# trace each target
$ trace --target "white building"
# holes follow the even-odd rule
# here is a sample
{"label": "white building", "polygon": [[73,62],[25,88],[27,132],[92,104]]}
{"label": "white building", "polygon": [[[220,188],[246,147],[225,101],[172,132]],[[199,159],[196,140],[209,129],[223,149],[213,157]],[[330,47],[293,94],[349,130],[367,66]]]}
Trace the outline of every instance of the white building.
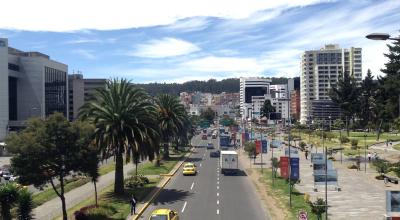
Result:
{"label": "white building", "polygon": [[246,78],[241,76],[240,81],[240,112],[242,120],[247,120],[252,118],[252,111],[253,107],[252,98],[254,96],[260,96],[269,95],[270,87],[271,80],[270,79],[255,77],[250,77]]}
{"label": "white building", "polygon": [[[304,124],[305,123],[313,118],[320,117],[326,118],[331,117],[336,117],[340,114],[335,107],[332,107],[332,103],[329,96],[329,92],[334,85],[335,87],[339,78],[342,77],[343,73],[347,73],[354,77],[358,83],[361,83],[362,77],[362,49],[352,47],[348,49],[341,48],[337,45],[325,45],[325,47],[319,50],[306,51],[302,54],[301,61],[300,104],[300,122]],[[324,106],[330,106],[328,110],[320,109]],[[313,109],[313,102],[316,102],[316,104]],[[323,112],[323,116],[319,113]]]}
{"label": "white building", "polygon": [[67,78],[68,66],[64,64],[50,59],[50,56],[37,52],[25,52],[8,46],[8,39],[0,38],[0,133],[0,141],[4,139],[8,131],[17,130],[24,126],[25,121],[29,118],[34,116],[43,118],[55,112],[59,112],[63,113],[65,117],[68,117],[68,96],[68,80]]}

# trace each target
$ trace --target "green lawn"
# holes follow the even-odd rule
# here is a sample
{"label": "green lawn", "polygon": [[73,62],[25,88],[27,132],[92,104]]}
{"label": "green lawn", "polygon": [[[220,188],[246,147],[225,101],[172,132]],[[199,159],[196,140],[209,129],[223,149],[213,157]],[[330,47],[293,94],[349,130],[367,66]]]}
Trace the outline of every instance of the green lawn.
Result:
{"label": "green lawn", "polygon": [[[130,213],[130,207],[129,200],[134,193],[139,201],[143,200],[147,194],[149,194],[157,185],[160,180],[159,177],[155,179],[150,179],[150,183],[146,185],[142,188],[134,189],[125,189],[125,194],[121,196],[118,196],[113,193],[113,189],[114,185],[110,185],[100,192],[99,193],[99,207],[93,210],[92,217],[94,217],[90,219],[97,219],[101,220],[112,219],[125,220]],[[68,215],[70,219],[74,212],[84,207],[95,204],[94,196],[88,199],[84,200],[68,210]],[[60,217],[56,219],[62,219]]]}
{"label": "green lawn", "polygon": [[[35,207],[39,206],[48,201],[52,199],[57,197],[56,193],[55,192],[51,186],[43,191],[34,195],[33,196],[33,203],[34,207]],[[74,178],[68,181],[66,185],[64,187],[65,193],[70,191],[89,182],[91,180],[88,178],[84,177],[80,177],[78,178]],[[58,190],[60,190],[60,186],[58,184],[57,189]]]}
{"label": "green lawn", "polygon": [[[147,175],[151,175],[168,174],[181,158],[180,156],[176,157],[171,157],[169,160],[161,161],[161,166],[157,167],[155,166],[153,162],[146,162],[142,164],[138,167],[138,174]],[[135,170],[133,170],[128,173],[129,175],[133,175],[135,174]]]}
{"label": "green lawn", "polygon": [[288,182],[284,179],[280,177],[275,178],[274,185],[272,185],[271,170],[265,169],[263,173],[257,170],[262,175],[262,179],[265,184],[267,184],[269,189],[272,189],[268,193],[277,199],[281,201],[281,202],[290,213],[291,214],[290,219],[297,220],[298,211],[302,210],[306,210],[308,214],[308,219],[312,220],[316,220],[317,218],[311,211],[310,206],[305,202],[304,198],[304,194],[300,193],[295,189],[293,189],[292,194],[292,208],[289,207],[289,187]]}

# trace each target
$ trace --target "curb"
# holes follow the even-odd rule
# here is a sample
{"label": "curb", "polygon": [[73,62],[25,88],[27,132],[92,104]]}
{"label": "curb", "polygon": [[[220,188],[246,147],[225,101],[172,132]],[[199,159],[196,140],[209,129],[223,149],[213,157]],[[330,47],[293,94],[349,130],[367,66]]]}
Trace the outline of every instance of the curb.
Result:
{"label": "curb", "polygon": [[167,174],[160,174],[160,176],[162,176],[166,177],[166,179],[153,194],[151,197],[144,205],[140,210],[138,213],[138,214],[131,218],[133,220],[137,220],[141,217],[144,212],[153,201],[164,188],[180,168],[182,165],[186,160],[193,152],[193,150],[192,150],[183,156],[183,160],[179,162],[179,166],[178,163],[171,172]]}

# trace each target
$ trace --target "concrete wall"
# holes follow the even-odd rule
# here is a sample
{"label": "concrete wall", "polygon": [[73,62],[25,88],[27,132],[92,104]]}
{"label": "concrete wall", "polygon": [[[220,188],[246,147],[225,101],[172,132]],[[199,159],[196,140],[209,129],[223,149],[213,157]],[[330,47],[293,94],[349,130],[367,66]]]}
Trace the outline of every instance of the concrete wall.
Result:
{"label": "concrete wall", "polygon": [[0,112],[0,141],[4,140],[5,137],[7,133],[7,128],[9,116],[9,107],[8,84],[8,43],[6,39],[1,39],[0,37],[0,107],[1,105]]}

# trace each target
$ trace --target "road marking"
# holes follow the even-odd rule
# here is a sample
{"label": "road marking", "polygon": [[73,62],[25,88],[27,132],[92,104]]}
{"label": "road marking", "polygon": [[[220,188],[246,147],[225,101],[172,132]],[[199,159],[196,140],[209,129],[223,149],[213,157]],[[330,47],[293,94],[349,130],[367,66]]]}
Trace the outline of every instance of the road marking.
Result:
{"label": "road marking", "polygon": [[193,182],[190,188],[192,190],[194,186],[194,182]]}
{"label": "road marking", "polygon": [[219,186],[217,186],[217,191],[219,188]]}
{"label": "road marking", "polygon": [[217,215],[219,215],[219,209],[217,209]]}
{"label": "road marking", "polygon": [[217,177],[218,182],[219,181],[219,177]]}
{"label": "road marking", "polygon": [[186,200],[181,211],[183,213],[187,204]]}
{"label": "road marking", "polygon": [[219,197],[219,192],[217,192],[217,197]]}
{"label": "road marking", "polygon": [[217,181],[217,185],[219,185],[219,181]]}
{"label": "road marking", "polygon": [[217,205],[219,205],[219,200],[217,200]]}
{"label": "road marking", "polygon": [[202,166],[201,162],[200,164],[200,168]]}

